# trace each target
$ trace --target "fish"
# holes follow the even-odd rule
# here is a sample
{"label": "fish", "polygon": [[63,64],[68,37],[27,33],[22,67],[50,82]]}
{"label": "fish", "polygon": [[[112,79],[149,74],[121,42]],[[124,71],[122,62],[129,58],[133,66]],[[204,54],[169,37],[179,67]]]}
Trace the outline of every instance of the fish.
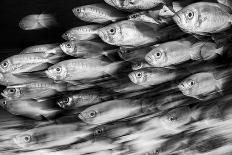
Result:
{"label": "fish", "polygon": [[187,106],[183,106],[185,107],[180,107],[170,110],[162,116],[160,118],[161,124],[167,129],[175,130],[176,129],[180,128],[180,127],[185,125],[190,122],[190,121],[194,119],[192,116],[192,112],[190,108]]}
{"label": "fish", "polygon": [[94,104],[99,103],[111,98],[110,96],[105,95],[98,91],[92,90],[88,90],[88,89],[86,90],[82,90],[78,92],[76,92],[62,96],[61,98],[57,100],[57,103],[61,108],[66,109],[77,109],[84,106],[89,106]]}
{"label": "fish", "polygon": [[22,18],[19,23],[19,27],[24,30],[36,30],[45,28],[49,28],[49,27],[58,25],[54,16],[50,14],[30,14],[32,15],[28,15]]}
{"label": "fish", "polygon": [[145,68],[150,68],[154,66],[152,66],[146,62],[144,61],[137,61],[133,62],[133,63],[131,67],[132,67],[132,70],[135,70],[133,71]]}
{"label": "fish", "polygon": [[128,11],[133,11],[131,10],[127,10],[127,9],[123,7],[123,4],[124,0],[104,0],[105,2],[111,6],[112,6],[119,10]]}
{"label": "fish", "polygon": [[68,41],[83,40],[91,40],[96,38],[99,36],[96,34],[96,30],[102,27],[102,25],[94,24],[90,25],[81,26],[70,29],[63,34],[62,37],[64,39]]}
{"label": "fish", "polygon": [[17,54],[9,57],[4,60],[0,63],[0,72],[3,73],[9,73],[16,74],[28,72],[39,71],[45,69],[51,64],[57,63],[60,59],[60,56],[52,55],[54,56],[45,56],[44,53],[28,53],[24,54]]}
{"label": "fish", "polygon": [[12,114],[15,115],[23,116],[37,120],[43,120],[43,118],[45,118],[49,119],[53,117],[57,114],[58,114],[60,110],[57,108],[55,108],[54,103],[52,107],[52,101],[50,100],[48,100],[40,102],[37,101],[32,99],[24,100],[11,100],[1,99],[0,102],[0,106],[1,106],[6,110]]}
{"label": "fish", "polygon": [[36,77],[34,77],[26,75],[19,75],[8,73],[0,73],[0,84],[6,86],[21,84],[29,83],[35,81],[39,79]]}
{"label": "fish", "polygon": [[232,4],[230,0],[217,0],[217,2],[227,6],[231,8],[232,8]]}
{"label": "fish", "polygon": [[125,15],[121,12],[120,11],[109,6],[103,3],[98,3],[94,4],[77,7],[72,10],[75,16],[80,19],[87,22],[99,23],[100,24],[112,22],[117,22],[115,21],[121,20],[125,18]]}
{"label": "fish", "polygon": [[[105,42],[111,45],[120,46],[127,48],[143,47],[147,45],[155,44],[159,42],[165,41],[169,39],[173,39],[177,37],[178,36],[179,37],[183,35],[183,33],[174,26],[167,27],[163,28],[160,27],[159,24],[148,23],[137,21],[124,20],[116,23],[111,24],[102,28],[98,29],[98,34],[101,39]],[[173,34],[174,31],[179,32],[174,35]],[[133,39],[136,38],[138,39]]]}
{"label": "fish", "polygon": [[129,49],[121,47],[120,46],[120,50],[118,52],[119,56],[124,60],[126,61],[130,61],[132,62],[140,60],[144,60],[146,54],[151,50],[152,50],[152,47],[148,46],[148,47],[137,48]]}
{"label": "fish", "polygon": [[146,87],[147,87],[164,83],[170,81],[174,80],[178,75],[176,71],[172,69],[163,68],[159,68],[152,67],[148,68],[143,68],[132,72],[128,74],[128,76],[132,82],[138,85],[140,85]]}
{"label": "fish", "polygon": [[81,130],[81,126],[79,128],[77,124],[62,124],[60,125],[50,124],[46,125],[46,124],[42,126],[38,126],[32,129],[25,131],[21,132],[18,134],[14,135],[12,139],[13,141],[17,146],[26,150],[36,150],[46,148],[56,147],[65,145],[69,145],[88,136],[91,133],[87,131],[89,130]]}
{"label": "fish", "polygon": [[42,79],[35,81],[31,83],[22,84],[9,86],[3,90],[4,91],[0,94],[3,96],[7,99],[10,100],[17,100],[22,99],[20,100],[27,99],[40,99],[49,97],[55,95],[59,92],[62,92],[66,90],[67,89],[67,85],[65,84],[58,84],[53,81],[49,79]]}
{"label": "fish", "polygon": [[44,53],[48,56],[53,54],[57,55],[61,55],[62,53],[61,49],[59,48],[58,44],[44,44],[40,45],[36,45],[28,47],[24,49],[20,52],[20,54],[33,53]]}
{"label": "fish", "polygon": [[111,75],[117,72],[125,63],[121,61],[117,62],[110,63],[100,59],[94,58],[88,58],[86,59],[79,58],[75,59],[71,59],[63,61],[60,62],[48,68],[45,72],[48,77],[54,80],[70,82],[78,80],[99,78],[106,75]]}
{"label": "fish", "polygon": [[121,119],[123,119],[127,117],[132,116],[140,112],[141,108],[140,104],[137,103],[139,102],[135,100],[123,99],[125,100],[115,99],[117,100],[113,100],[104,102],[91,106],[80,113],[78,116],[83,122],[90,124],[94,124],[99,125],[115,121]]}
{"label": "fish", "polygon": [[189,60],[209,60],[214,58],[218,55],[222,55],[224,50],[223,51],[224,47],[217,47],[216,43],[205,41],[201,41],[195,42],[197,41],[191,41],[187,39],[180,39],[182,40],[178,40],[167,42],[153,46],[153,48],[145,57],[146,62],[155,67],[164,67],[179,64],[185,62]]}
{"label": "fish", "polygon": [[187,6],[182,9],[176,13],[173,17],[173,19],[175,22],[184,32],[192,34],[201,35],[210,35],[212,34],[221,32],[231,27],[232,16],[231,15],[232,11],[231,8],[219,3],[203,2],[197,2],[199,3],[194,3]]}
{"label": "fish", "polygon": [[217,73],[210,71],[204,71],[206,72],[201,72],[191,75],[182,81],[180,83],[178,86],[179,90],[186,96],[192,97],[201,100],[206,100],[215,96],[218,94],[222,94],[221,93],[223,89],[223,85],[225,82],[225,78],[220,78],[214,74],[218,74]]}
{"label": "fish", "polygon": [[124,0],[123,4],[123,8],[125,8],[131,10],[131,9],[134,10],[146,10],[154,8],[158,6],[159,5],[166,5],[170,6],[170,5],[172,1],[173,0]]}
{"label": "fish", "polygon": [[144,12],[139,12],[132,14],[128,16],[128,20],[137,21],[147,22],[149,23],[160,24],[158,17],[159,16],[154,16],[158,18],[155,18],[149,14],[149,12],[142,11]]}
{"label": "fish", "polygon": [[93,57],[97,57],[104,54],[105,51],[110,49],[110,47],[112,47],[107,44],[99,42],[89,41],[71,41],[67,42],[60,44],[60,47],[65,54],[75,57],[86,57],[84,58]]}

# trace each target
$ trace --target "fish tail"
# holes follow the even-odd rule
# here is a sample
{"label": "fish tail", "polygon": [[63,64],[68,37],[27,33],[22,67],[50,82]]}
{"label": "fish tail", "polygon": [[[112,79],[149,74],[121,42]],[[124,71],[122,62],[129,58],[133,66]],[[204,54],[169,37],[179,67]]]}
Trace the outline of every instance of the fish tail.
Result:
{"label": "fish tail", "polygon": [[118,62],[115,62],[110,64],[106,66],[105,72],[108,74],[112,75],[118,73],[116,72],[123,70],[121,69],[127,66],[128,66],[128,62],[122,61]]}
{"label": "fish tail", "polygon": [[51,55],[53,56],[48,56],[48,63],[55,64],[59,62],[59,60],[60,62],[62,57],[59,55]]}

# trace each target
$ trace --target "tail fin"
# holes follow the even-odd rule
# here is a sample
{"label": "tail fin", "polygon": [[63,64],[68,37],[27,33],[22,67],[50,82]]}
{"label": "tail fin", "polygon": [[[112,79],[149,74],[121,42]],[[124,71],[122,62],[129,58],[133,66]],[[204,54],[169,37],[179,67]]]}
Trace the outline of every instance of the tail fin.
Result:
{"label": "tail fin", "polygon": [[62,57],[59,55],[51,55],[53,56],[48,56],[48,63],[55,64],[59,62],[59,60],[60,62]]}
{"label": "tail fin", "polygon": [[130,66],[130,63],[125,61],[121,61],[119,62],[115,62],[110,64],[106,66],[105,72],[108,74],[112,75],[118,73],[118,71],[122,71],[125,72],[126,70],[122,68],[132,68],[128,66]]}

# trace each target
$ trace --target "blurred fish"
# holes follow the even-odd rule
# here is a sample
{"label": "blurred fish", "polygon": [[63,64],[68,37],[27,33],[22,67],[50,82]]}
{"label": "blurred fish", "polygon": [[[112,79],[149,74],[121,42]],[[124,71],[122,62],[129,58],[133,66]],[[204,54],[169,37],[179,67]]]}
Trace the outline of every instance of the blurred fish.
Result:
{"label": "blurred fish", "polygon": [[131,10],[145,10],[154,8],[159,5],[162,4],[170,6],[170,5],[172,1],[173,0],[124,0],[123,4],[123,8]]}
{"label": "blurred fish", "polygon": [[2,96],[3,96],[9,100],[30,99],[39,99],[49,97],[54,95],[58,93],[56,92],[61,92],[66,90],[66,84],[57,84],[50,80],[45,79],[41,79],[30,83],[29,83],[18,85],[9,86],[5,89],[3,91]]}
{"label": "blurred fish", "polygon": [[86,89],[88,90],[83,90],[79,92],[74,92],[74,93],[63,96],[57,101],[57,103],[61,108],[66,109],[76,109],[83,106],[87,106],[95,104],[111,98],[110,96],[105,95],[98,91],[94,90],[90,90]]}
{"label": "blurred fish", "polygon": [[[119,46],[123,46],[127,48],[131,48],[148,45],[167,40],[176,38],[177,36],[179,37],[183,35],[183,33],[179,31],[176,27],[169,27],[161,29],[159,25],[160,24],[147,23],[143,22],[126,20],[127,21],[122,21],[115,23],[109,25],[98,30],[98,34],[103,41],[109,44]],[[173,32],[177,32],[174,34],[173,36]],[[133,39],[136,38],[138,39]]]}
{"label": "blurred fish", "polygon": [[151,65],[155,67],[163,67],[182,63],[189,60],[207,60],[215,58],[218,54],[222,55],[223,51],[223,47],[217,48],[216,44],[212,42],[206,42],[202,41],[198,42],[194,42],[187,39],[182,40],[172,41],[164,43],[161,44],[156,46],[145,56],[145,60]]}
{"label": "blurred fish", "polygon": [[139,103],[138,105],[136,99],[135,101],[127,99],[123,100],[113,100],[100,103],[92,106],[86,109],[82,112],[79,114],[79,118],[83,121],[89,124],[98,124],[96,125],[104,124],[108,122],[112,122],[117,120],[132,116],[139,113],[141,109],[141,107]]}
{"label": "blurred fish", "polygon": [[133,49],[129,49],[121,47],[120,46],[120,50],[118,52],[119,56],[123,59],[127,61],[129,61],[133,62],[139,60],[144,60],[146,54],[151,50],[152,50],[152,47],[148,46],[148,47],[137,48]]}
{"label": "blurred fish", "polygon": [[146,62],[144,61],[135,61],[137,62],[133,62],[132,66],[132,70],[137,70],[145,68],[154,67],[152,66]]}
{"label": "blurred fish", "polygon": [[7,58],[0,63],[0,71],[3,73],[10,73],[14,74],[26,72],[30,72],[42,70],[47,68],[49,63],[53,64],[58,62],[60,58],[60,56],[55,56],[57,55],[51,56],[45,56],[44,53],[27,53],[25,54],[14,55],[12,56]]}
{"label": "blurred fish", "polygon": [[181,10],[177,12],[173,18],[174,20],[181,29],[186,32],[201,35],[207,35],[220,32],[225,30],[229,28],[231,26],[232,16],[232,10],[228,7],[224,5],[218,3],[202,2],[197,2],[199,3],[194,3],[187,6]]}
{"label": "blurred fish", "polygon": [[62,54],[62,50],[59,48],[58,44],[45,44],[41,45],[37,45],[28,47],[21,51],[20,54],[33,53],[45,53],[47,56],[51,54],[59,55]]}
{"label": "blurred fish", "polygon": [[154,17],[149,14],[151,12],[147,12],[143,11],[144,12],[139,12],[132,14],[128,16],[128,19],[134,21],[138,21],[151,23],[160,24],[160,22],[158,16],[157,17],[157,18]]}
{"label": "blurred fish", "polygon": [[65,145],[69,145],[74,142],[75,142],[84,138],[90,134],[87,130],[80,130],[80,126],[79,128],[77,124],[69,124],[55,125],[51,124],[51,125],[42,126],[40,127],[36,127],[30,130],[23,132],[20,133],[14,136],[13,139],[14,143],[18,145],[19,147],[24,149],[27,150],[35,150],[45,148],[60,146]]}
{"label": "blurred fish", "polygon": [[39,79],[36,77],[29,76],[25,75],[19,75],[8,73],[2,74],[4,73],[0,73],[0,84],[6,86],[21,84],[30,83],[37,80]]}
{"label": "blurred fish", "polygon": [[227,6],[231,8],[232,8],[232,2],[229,0],[217,0],[217,2]]}
{"label": "blurred fish", "polygon": [[65,32],[62,36],[62,38],[69,41],[80,40],[89,40],[94,39],[98,37],[95,31],[100,28],[102,27],[102,25],[98,25],[96,24],[94,25],[88,25],[76,27],[69,30]]}
{"label": "blurred fish", "polygon": [[49,27],[57,25],[57,23],[54,17],[50,14],[33,14],[31,15],[25,16],[25,17],[21,19],[19,23],[19,27],[24,30],[33,30],[45,28],[49,28]]}
{"label": "blurred fish", "polygon": [[60,47],[65,54],[75,57],[86,57],[84,58],[93,57],[97,57],[101,55],[104,55],[104,51],[106,54],[106,50],[111,48],[109,47],[112,47],[107,44],[102,43],[98,42],[90,41],[70,41],[61,44]]}
{"label": "blurred fish", "polygon": [[1,99],[0,102],[0,106],[1,106],[6,110],[12,114],[17,115],[28,117],[37,120],[41,120],[44,118],[50,119],[51,118],[56,115],[59,111],[59,109],[57,108],[55,108],[54,103],[52,106],[52,101],[50,100],[48,100],[40,102],[37,101],[32,99],[26,100],[11,100]]}
{"label": "blurred fish", "polygon": [[156,85],[170,81],[174,80],[178,75],[176,71],[172,69],[162,68],[154,68],[150,67],[152,68],[144,68],[137,70],[133,72],[128,75],[131,81],[136,84],[139,85],[146,87],[154,85]]}
{"label": "blurred fish", "polygon": [[204,100],[209,98],[210,97],[215,96],[218,92],[220,95],[220,93],[223,89],[223,85],[225,81],[225,78],[219,78],[219,76],[215,74],[219,74],[218,73],[210,72],[203,72],[197,73],[188,77],[181,82],[178,86],[178,87],[180,90],[184,95],[199,99],[200,100]]}
{"label": "blurred fish", "polygon": [[170,129],[175,129],[179,128],[184,125],[188,123],[193,119],[192,114],[192,112],[190,108],[186,106],[182,107],[181,107],[170,110],[165,114],[161,118],[161,120],[162,126],[163,124],[165,128]]}
{"label": "blurred fish", "polygon": [[96,3],[98,4],[94,4],[82,6],[75,8],[72,10],[75,16],[84,21],[88,22],[101,23],[116,22],[117,20],[121,20],[125,18],[125,15],[118,10],[115,9],[103,3]]}
{"label": "blurred fish", "polygon": [[59,80],[63,81],[70,82],[77,80],[81,80],[85,79],[86,80],[90,79],[99,78],[105,75],[110,75],[116,73],[120,67],[124,66],[125,62],[118,62],[110,63],[99,59],[93,58],[83,59],[79,58],[81,59],[71,59],[63,61],[60,62],[50,67],[49,67],[47,71],[45,71],[48,77],[53,79],[55,80]]}

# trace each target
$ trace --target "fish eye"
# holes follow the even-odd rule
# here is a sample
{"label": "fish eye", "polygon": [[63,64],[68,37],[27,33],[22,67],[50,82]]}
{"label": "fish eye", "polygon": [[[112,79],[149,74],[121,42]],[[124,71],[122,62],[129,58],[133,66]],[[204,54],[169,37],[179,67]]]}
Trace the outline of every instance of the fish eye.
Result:
{"label": "fish eye", "polygon": [[61,67],[58,67],[54,70],[56,70],[56,72],[60,73],[62,71]]}
{"label": "fish eye", "polygon": [[89,114],[91,118],[97,117],[95,116],[97,115],[96,111],[92,110],[92,112],[91,110]]}
{"label": "fish eye", "polygon": [[163,54],[159,51],[155,53],[155,56],[158,60],[162,55]]}
{"label": "fish eye", "polygon": [[134,14],[129,17],[131,18],[136,18],[140,15],[136,14]]}
{"label": "fish eye", "polygon": [[142,75],[144,75],[140,72],[135,75],[139,78],[142,78]]}
{"label": "fish eye", "polygon": [[141,69],[143,65],[141,64],[143,63],[138,63],[140,62],[134,64],[134,68],[140,69],[140,67]]}
{"label": "fish eye", "polygon": [[194,17],[194,13],[191,11],[187,11],[187,17],[188,19],[192,19]]}
{"label": "fish eye", "polygon": [[103,133],[103,129],[97,128],[95,131],[95,135],[101,135]]}
{"label": "fish eye", "polygon": [[111,35],[115,34],[116,31],[115,28],[112,28],[109,30],[110,34],[113,34]]}
{"label": "fish eye", "polygon": [[7,103],[6,99],[4,102],[3,100],[3,105],[6,105]]}
{"label": "fish eye", "polygon": [[69,101],[69,97],[66,97],[66,99],[65,97],[63,101],[66,103],[70,102]]}
{"label": "fish eye", "polygon": [[24,142],[29,143],[31,140],[31,136],[30,135],[26,135],[24,138]]}
{"label": "fish eye", "polygon": [[175,121],[177,118],[173,116],[169,118],[169,121]]}
{"label": "fish eye", "polygon": [[8,92],[13,93],[16,91],[15,88],[10,88],[8,91]]}
{"label": "fish eye", "polygon": [[76,12],[81,13],[81,9],[80,8],[76,8]]}
{"label": "fish eye", "polygon": [[195,85],[195,81],[191,80],[188,82],[189,87],[190,86],[191,87]]}
{"label": "fish eye", "polygon": [[1,65],[5,68],[8,67],[8,63],[9,62],[5,61],[1,63],[3,64]]}
{"label": "fish eye", "polygon": [[67,48],[71,48],[71,44],[69,43],[67,44],[66,45]]}

